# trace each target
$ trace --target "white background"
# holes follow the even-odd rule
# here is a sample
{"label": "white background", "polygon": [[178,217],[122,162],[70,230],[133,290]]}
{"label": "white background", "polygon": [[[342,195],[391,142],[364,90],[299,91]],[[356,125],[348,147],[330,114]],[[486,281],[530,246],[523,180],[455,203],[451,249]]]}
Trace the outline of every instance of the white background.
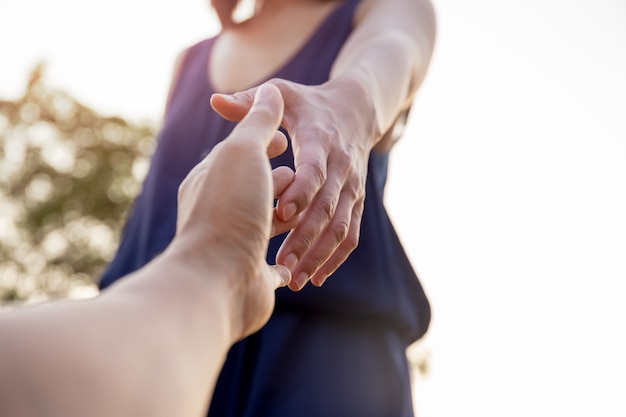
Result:
{"label": "white background", "polygon": [[[626,416],[626,174],[626,3],[622,0],[473,0],[435,0],[439,25],[438,43],[430,71],[415,103],[407,135],[393,152],[387,201],[392,217],[433,303],[433,324],[420,349],[431,351],[431,373],[415,384],[419,416]],[[86,1],[0,0],[0,98],[17,98],[23,91],[28,71],[42,58],[48,62],[47,80],[105,114],[118,114],[128,118],[159,120],[174,58],[182,48],[217,31],[207,0],[94,0]]]}

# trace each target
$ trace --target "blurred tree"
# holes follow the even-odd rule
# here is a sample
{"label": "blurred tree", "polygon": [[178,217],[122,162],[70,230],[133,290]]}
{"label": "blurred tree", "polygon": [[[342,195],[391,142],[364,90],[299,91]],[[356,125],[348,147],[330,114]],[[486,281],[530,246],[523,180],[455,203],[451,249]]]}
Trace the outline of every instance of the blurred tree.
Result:
{"label": "blurred tree", "polygon": [[44,66],[40,64],[31,73],[24,97],[15,101],[0,101],[0,302],[5,301],[67,296],[78,288],[95,288],[95,280],[115,250],[126,212],[139,189],[148,167],[155,129],[151,123],[132,124],[119,117],[104,117],[81,104],[64,92],[50,88],[44,82]]}

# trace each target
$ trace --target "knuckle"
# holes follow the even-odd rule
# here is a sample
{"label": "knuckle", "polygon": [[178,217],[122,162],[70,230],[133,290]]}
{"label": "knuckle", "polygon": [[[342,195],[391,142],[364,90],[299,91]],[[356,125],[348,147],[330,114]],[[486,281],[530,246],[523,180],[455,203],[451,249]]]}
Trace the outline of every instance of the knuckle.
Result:
{"label": "knuckle", "polygon": [[289,96],[291,88],[291,83],[287,80],[275,77],[270,79],[265,83],[270,84],[276,86],[279,90],[283,96],[284,99],[287,99]]}
{"label": "knuckle", "polygon": [[333,155],[337,165],[341,167],[344,173],[348,173],[352,168],[353,164],[352,163],[352,155],[349,151],[344,148],[341,148],[334,152]]}
{"label": "knuckle", "polygon": [[349,233],[343,243],[348,249],[351,253],[358,246],[359,240],[359,234],[360,233],[357,232],[353,233]]}
{"label": "knuckle", "polygon": [[294,252],[301,256],[303,254],[311,247],[314,241],[315,237],[312,233],[302,233],[298,238],[298,243],[297,247],[294,248]]}
{"label": "knuckle", "polygon": [[309,259],[309,261],[306,266],[307,273],[312,276],[320,267],[325,261],[327,259],[319,254],[313,254]]}
{"label": "knuckle", "polygon": [[276,117],[274,113],[271,108],[267,105],[263,105],[254,107],[254,117],[262,122],[272,123]]}
{"label": "knuckle", "polygon": [[320,198],[318,206],[319,209],[326,217],[330,218],[335,212],[337,204],[337,200],[333,196],[329,195],[325,195]]}
{"label": "knuckle", "polygon": [[327,175],[325,167],[326,165],[320,158],[316,158],[309,161],[309,166],[311,174],[317,183],[320,184],[325,183]]}
{"label": "knuckle", "polygon": [[349,223],[345,221],[341,221],[334,223],[332,226],[332,233],[334,237],[337,242],[342,242],[348,238],[349,234]]}
{"label": "knuckle", "polygon": [[363,206],[365,197],[365,190],[361,183],[354,181],[356,182],[351,182],[345,186],[343,192],[347,193],[348,196],[355,202],[355,206]]}

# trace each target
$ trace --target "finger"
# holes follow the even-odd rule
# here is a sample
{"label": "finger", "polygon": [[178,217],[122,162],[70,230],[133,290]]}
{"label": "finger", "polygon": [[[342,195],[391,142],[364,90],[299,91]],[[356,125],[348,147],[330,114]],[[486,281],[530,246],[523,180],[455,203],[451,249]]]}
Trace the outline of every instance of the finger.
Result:
{"label": "finger", "polygon": [[310,279],[312,284],[316,286],[322,286],[326,279],[332,275],[343,263],[354,250],[358,244],[360,232],[360,226],[363,210],[363,205],[356,207],[355,208],[352,215],[350,231],[348,236],[334,252],[330,258],[312,275]]}
{"label": "finger", "polygon": [[223,141],[217,144],[205,158],[193,168],[188,176],[197,175],[208,167],[215,154],[225,146],[226,141],[233,143],[240,142],[244,145],[260,143],[267,148],[267,155],[271,158],[282,154],[287,148],[288,144],[285,135],[277,130],[284,111],[284,103],[278,89],[271,84],[255,89],[256,95],[252,106],[241,122],[237,124],[229,136]]}
{"label": "finger", "polygon": [[257,88],[257,87],[245,91],[232,94],[222,94],[216,93],[211,96],[210,103],[212,108],[225,119],[232,121],[240,121],[246,115],[253,103]]}
{"label": "finger", "polygon": [[276,210],[274,209],[272,222],[271,237],[277,236],[293,229],[298,223],[299,217],[297,216],[288,221],[282,221],[280,217],[277,214]]}
{"label": "finger", "polygon": [[300,213],[309,206],[323,185],[326,179],[326,159],[318,158],[308,159],[301,164],[296,166],[296,175],[294,181],[283,194],[283,198],[281,199],[277,208],[282,219],[286,221]]}
{"label": "finger", "polygon": [[[226,119],[232,121],[240,121],[249,110],[252,105],[256,92],[260,86],[257,86],[244,91],[228,94],[215,93],[211,96],[210,103],[212,108],[219,114]],[[300,86],[296,83],[277,78],[274,78],[261,85],[275,85],[280,91],[284,101],[291,104],[286,105],[289,109],[299,98],[299,94]],[[283,125],[290,131],[289,127],[297,117],[289,112],[284,113]]]}
{"label": "finger", "polygon": [[288,146],[288,142],[286,136],[281,131],[277,130],[274,134],[274,136],[271,141],[268,147],[267,154],[269,158],[273,158],[278,156],[285,152]]}
{"label": "finger", "polygon": [[266,149],[276,137],[275,133],[282,119],[284,108],[284,104],[279,91],[274,85],[267,84],[258,88],[252,106],[241,122],[237,124],[229,136],[226,140],[233,142],[240,142],[243,144],[256,144],[261,143]]}
{"label": "finger", "polygon": [[282,265],[268,265],[269,274],[271,278],[273,287],[275,289],[286,286],[290,283],[291,279],[291,274],[288,268],[287,268]]}
{"label": "finger", "polygon": [[[301,215],[297,228],[284,241],[277,255],[277,261],[282,263],[293,269],[298,262],[309,250],[312,245],[316,244],[319,236],[324,232],[328,235],[325,241],[326,247],[318,252],[320,253],[327,252],[326,256],[318,260],[318,266],[309,266],[306,270],[312,274],[326,259],[341,242],[346,237],[350,220],[350,214],[355,198],[346,198],[345,192],[340,200],[341,187],[336,176],[328,181],[307,209]],[[332,220],[332,233],[328,232],[326,228]]]}
{"label": "finger", "polygon": [[[279,166],[272,171],[273,182],[274,186],[274,199],[278,199],[284,191],[293,181],[295,174],[288,166]],[[297,224],[298,216],[287,222],[282,221],[277,214],[276,209],[274,209],[273,213],[271,235],[272,237],[283,233],[292,229]]]}
{"label": "finger", "polygon": [[[312,128],[307,125],[308,120],[301,120],[299,124],[295,125],[292,140],[296,177],[294,182],[285,193],[278,207],[279,213],[284,221],[305,210],[310,204],[329,177],[329,160],[334,156],[330,154],[335,137],[332,129],[326,129]],[[285,118],[289,112],[287,108]]]}
{"label": "finger", "polygon": [[302,219],[298,225],[286,239],[277,256],[277,261],[291,268],[294,278],[291,287],[301,289],[309,279],[331,256],[343,243],[350,233],[352,210],[354,206],[354,199],[343,196],[335,214],[321,233],[313,230],[318,219],[308,217],[309,211],[317,207],[313,205],[303,214],[307,216],[306,227],[300,227],[306,221]]}
{"label": "finger", "polygon": [[279,198],[285,190],[294,180],[295,174],[289,167],[285,166],[279,166],[272,171],[273,182],[274,186],[274,198]]}

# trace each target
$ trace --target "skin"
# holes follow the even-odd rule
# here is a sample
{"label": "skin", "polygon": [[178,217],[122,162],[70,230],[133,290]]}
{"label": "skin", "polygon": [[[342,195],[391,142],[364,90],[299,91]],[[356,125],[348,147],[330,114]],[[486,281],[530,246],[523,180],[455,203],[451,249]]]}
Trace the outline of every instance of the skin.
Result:
{"label": "skin", "polygon": [[60,302],[14,310],[0,314],[0,416],[84,417],[165,416],[191,417],[204,415],[219,371],[230,345],[261,327],[268,320],[274,305],[274,290],[290,281],[290,271],[283,266],[270,266],[265,261],[268,240],[274,228],[272,201],[294,180],[291,169],[270,170],[268,159],[286,150],[286,138],[276,130],[282,117],[283,102],[277,87],[267,86],[258,90],[250,111],[229,137],[191,171],[179,189],[179,209],[176,235],[168,249],[139,271],[121,280],[93,300]]}
{"label": "skin", "polygon": [[[285,112],[282,122],[292,138],[296,171],[295,180],[283,193],[277,207],[278,217],[284,221],[299,221],[285,240],[277,256],[277,261],[290,269],[294,278],[289,285],[292,290],[300,290],[309,280],[319,287],[342,264],[357,246],[364,203],[369,153],[373,150],[388,152],[395,142],[391,132],[397,120],[406,113],[426,73],[434,47],[435,35],[435,19],[433,7],[428,0],[363,0],[358,6],[355,27],[333,66],[329,82],[316,86],[307,86],[280,79],[273,79],[265,82],[279,87],[285,101]],[[290,39],[290,34],[254,36],[256,26],[272,33],[272,29],[289,31],[304,25],[303,11],[318,2],[321,15],[333,4],[319,2],[275,0],[262,3],[259,13],[245,23],[223,29],[230,51],[237,51],[236,46],[245,47],[245,41],[265,42],[265,51],[280,39]],[[242,90],[231,94],[215,94],[211,103],[214,109],[226,119],[238,121],[244,116],[252,101],[256,88],[245,89],[246,83],[222,77],[226,91],[236,90],[234,86],[242,86]],[[271,12],[285,20],[265,18]],[[258,68],[239,64],[238,68]],[[245,73],[232,75],[246,79]],[[237,57],[230,57],[232,63],[237,63]],[[255,26],[255,20],[263,22]],[[265,33],[256,29],[257,34]]]}
{"label": "skin", "polygon": [[[368,157],[371,150],[389,151],[394,141],[388,133],[400,115],[407,110],[425,74],[433,48],[435,28],[433,8],[428,0],[365,0],[359,5],[355,29],[333,66],[330,81],[319,86],[303,86],[284,80],[270,80],[267,86],[214,97],[211,104],[223,117],[241,122],[232,134],[192,171],[180,188],[178,232],[167,250],[142,269],[114,285],[92,301],[64,302],[16,310],[0,315],[0,415],[23,416],[137,416],[199,416],[204,414],[219,370],[231,344],[258,329],[270,316],[274,302],[273,289],[291,281],[290,288],[300,290],[308,280],[320,286],[357,246],[364,199]],[[285,138],[274,129],[281,123],[288,129],[294,144],[296,174],[285,168],[270,172],[266,159],[285,150]],[[250,23],[274,8],[284,8],[277,16],[288,19],[294,9],[298,19],[286,20],[294,27],[308,13],[305,1],[267,0]],[[277,256],[278,267],[265,264],[268,237],[294,227]],[[274,213],[271,208],[272,197],[281,197]],[[324,2],[325,9],[318,9],[320,19],[332,4]],[[234,25],[232,31],[251,26]]]}

